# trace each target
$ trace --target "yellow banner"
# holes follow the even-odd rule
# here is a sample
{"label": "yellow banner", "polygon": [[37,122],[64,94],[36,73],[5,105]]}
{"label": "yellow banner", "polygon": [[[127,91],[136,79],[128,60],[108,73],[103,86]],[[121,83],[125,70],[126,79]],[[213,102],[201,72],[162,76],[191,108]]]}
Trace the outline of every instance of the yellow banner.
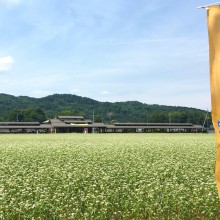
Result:
{"label": "yellow banner", "polygon": [[219,199],[220,197],[220,7],[218,6],[209,6],[207,9],[208,35],[209,33],[209,53],[210,59],[209,57],[210,67],[210,80],[211,92],[212,114],[212,122],[215,130],[216,142],[216,165],[215,174]]}

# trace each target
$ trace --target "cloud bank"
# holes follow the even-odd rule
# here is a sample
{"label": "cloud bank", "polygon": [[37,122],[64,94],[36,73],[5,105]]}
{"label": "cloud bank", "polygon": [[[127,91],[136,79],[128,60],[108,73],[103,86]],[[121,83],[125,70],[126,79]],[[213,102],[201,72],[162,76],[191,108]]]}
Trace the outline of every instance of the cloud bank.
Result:
{"label": "cloud bank", "polygon": [[12,66],[14,62],[14,61],[13,57],[9,56],[4,56],[6,57],[0,57],[0,72],[3,72],[11,70]]}

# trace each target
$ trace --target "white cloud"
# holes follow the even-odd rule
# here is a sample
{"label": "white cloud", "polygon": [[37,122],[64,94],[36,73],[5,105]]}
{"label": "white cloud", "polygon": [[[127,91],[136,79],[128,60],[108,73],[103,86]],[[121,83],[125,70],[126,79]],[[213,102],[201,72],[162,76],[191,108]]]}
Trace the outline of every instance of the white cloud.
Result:
{"label": "white cloud", "polygon": [[112,94],[108,91],[102,91],[101,94],[104,95],[109,95]]}
{"label": "white cloud", "polygon": [[53,94],[53,92],[46,90],[36,90],[29,92],[30,96],[33,97],[40,98],[38,97],[43,97]]}
{"label": "white cloud", "polygon": [[4,56],[6,57],[0,57],[0,72],[3,71],[9,71],[11,68],[14,62],[14,61],[13,57],[9,56]]}
{"label": "white cloud", "polygon": [[22,1],[20,0],[0,0],[0,4],[1,3],[5,4],[9,6],[13,6],[18,4]]}

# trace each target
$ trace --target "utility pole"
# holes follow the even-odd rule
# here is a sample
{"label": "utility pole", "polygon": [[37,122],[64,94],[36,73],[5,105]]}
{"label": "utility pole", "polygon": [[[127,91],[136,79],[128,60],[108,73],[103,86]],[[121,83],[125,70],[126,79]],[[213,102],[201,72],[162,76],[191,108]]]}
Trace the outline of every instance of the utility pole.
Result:
{"label": "utility pole", "polygon": [[203,128],[204,127],[207,120],[209,111],[207,110],[203,124]]}
{"label": "utility pole", "polygon": [[[93,112],[93,124],[95,122],[95,118],[94,109]],[[96,133],[94,131],[94,126],[92,129],[92,133]]]}
{"label": "utility pole", "polygon": [[171,113],[169,113],[169,125],[171,122]]}

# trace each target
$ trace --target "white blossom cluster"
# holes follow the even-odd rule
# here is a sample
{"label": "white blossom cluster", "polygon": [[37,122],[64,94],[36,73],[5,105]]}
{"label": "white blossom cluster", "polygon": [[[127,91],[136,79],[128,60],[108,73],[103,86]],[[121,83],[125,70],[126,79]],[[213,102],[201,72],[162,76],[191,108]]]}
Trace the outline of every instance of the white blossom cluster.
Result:
{"label": "white blossom cluster", "polygon": [[214,177],[215,159],[215,144],[213,135],[201,134],[69,134],[31,135],[1,135],[0,156],[0,219],[113,219],[216,219],[220,219],[220,203],[217,195]]}

